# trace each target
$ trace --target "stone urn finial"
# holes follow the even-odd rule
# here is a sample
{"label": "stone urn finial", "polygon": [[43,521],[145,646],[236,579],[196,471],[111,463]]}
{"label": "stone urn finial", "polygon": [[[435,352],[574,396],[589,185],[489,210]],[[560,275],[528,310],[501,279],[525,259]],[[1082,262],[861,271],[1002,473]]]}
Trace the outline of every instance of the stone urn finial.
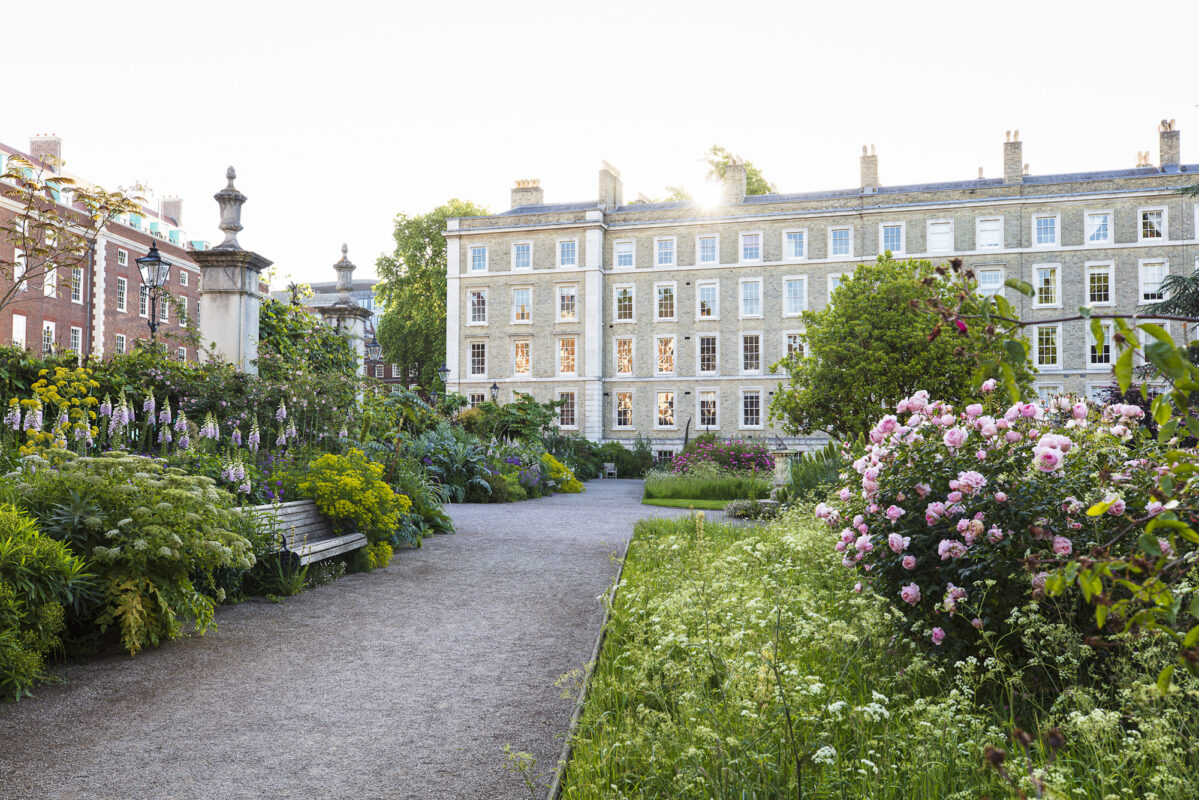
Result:
{"label": "stone urn finial", "polygon": [[242,250],[237,240],[237,233],[243,229],[240,221],[241,207],[247,200],[246,196],[237,190],[234,184],[236,173],[232,165],[227,170],[226,175],[228,182],[226,187],[213,196],[220,208],[221,218],[219,227],[225,234],[225,239],[214,249],[221,250]]}
{"label": "stone urn finial", "polygon": [[352,274],[356,267],[348,258],[348,245],[343,243],[341,250],[342,256],[340,260],[333,265],[337,275],[338,303],[351,303],[350,293],[352,286]]}

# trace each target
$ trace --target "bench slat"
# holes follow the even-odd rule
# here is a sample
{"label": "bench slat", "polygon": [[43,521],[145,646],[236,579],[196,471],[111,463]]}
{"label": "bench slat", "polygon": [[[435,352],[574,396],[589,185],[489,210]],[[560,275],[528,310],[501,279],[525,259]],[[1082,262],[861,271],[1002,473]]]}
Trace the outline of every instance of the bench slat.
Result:
{"label": "bench slat", "polygon": [[367,540],[363,534],[353,534],[324,542],[324,547],[318,550],[313,548],[305,548],[298,554],[302,565],[307,564],[357,549],[366,546]]}
{"label": "bench slat", "polygon": [[279,528],[284,537],[284,545],[280,550],[288,550],[298,555],[301,566],[366,546],[368,542],[363,533],[336,534],[329,522],[320,512],[313,500],[297,500],[284,503],[254,506],[249,510],[274,516]]}

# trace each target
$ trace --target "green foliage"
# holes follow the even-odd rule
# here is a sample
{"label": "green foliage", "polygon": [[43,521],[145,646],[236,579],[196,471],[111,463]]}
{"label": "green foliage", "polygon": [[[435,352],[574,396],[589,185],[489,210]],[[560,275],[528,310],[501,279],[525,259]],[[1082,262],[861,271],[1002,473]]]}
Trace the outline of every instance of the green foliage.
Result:
{"label": "green foliage", "polygon": [[[703,160],[710,166],[706,177],[722,181],[729,165],[733,161],[734,157],[730,151],[719,145],[713,145],[705,154]],[[775,187],[767,181],[760,170],[749,161],[742,161],[746,174],[746,194],[750,196],[755,195],[769,194],[776,191]]]}
{"label": "green foliage", "polygon": [[262,301],[259,317],[259,347],[257,364],[261,378],[270,381],[284,381],[299,372],[319,374],[335,374],[349,379],[357,374],[357,362],[348,339],[342,334],[323,322],[322,318],[300,306],[293,306],[265,296]]}
{"label": "green foliage", "polygon": [[762,520],[770,520],[779,516],[780,508],[777,503],[762,503],[756,500],[736,500],[727,504],[723,509],[728,517],[739,519]]}
{"label": "green foliage", "polygon": [[443,235],[448,219],[488,214],[487,210],[467,201],[453,199],[425,214],[414,216],[397,214],[393,234],[396,246],[392,255],[380,257],[376,264],[381,281],[377,288],[378,295],[387,309],[380,321],[377,337],[384,350],[385,360],[400,365],[405,373],[416,372],[420,385],[430,387],[441,383],[436,371],[444,361],[446,312],[446,243]]}
{"label": "green foliage", "polygon": [[806,357],[785,359],[779,363],[789,374],[788,384],[774,395],[770,413],[790,433],[825,431],[840,439],[852,439],[869,429],[880,408],[892,406],[921,388],[955,405],[972,394],[972,382],[981,362],[989,358],[1006,364],[1018,387],[1027,388],[1032,375],[1021,354],[1017,364],[1000,344],[985,337],[980,326],[967,326],[966,332],[941,333],[939,319],[919,307],[929,299],[956,300],[959,289],[950,282],[937,279],[940,270],[927,261],[896,261],[884,254],[873,264],[863,264],[836,290],[832,304],[821,310],[802,314]]}
{"label": "green foliage", "polygon": [[46,656],[62,648],[60,636],[65,627],[65,608],[79,608],[95,598],[94,576],[85,571],[84,563],[64,544],[41,534],[32,519],[8,504],[0,504],[0,698],[21,699],[36,682],[48,678],[44,665]]}
{"label": "green foliage", "polygon": [[599,446],[596,456],[602,467],[602,463],[612,463],[616,466],[618,478],[642,478],[647,471],[653,467],[654,461],[653,453],[648,440],[639,437],[632,448],[625,447],[622,443],[613,441],[607,442]]}
{"label": "green foliage", "polygon": [[830,441],[821,449],[802,453],[790,459],[787,483],[783,486],[783,497],[788,502],[815,503],[826,498],[836,486],[839,473],[848,466],[841,452],[841,445],[835,441]]}
{"label": "green foliage", "polygon": [[[757,798],[932,800],[1022,796],[1183,800],[1199,793],[1199,761],[1192,745],[1199,730],[1195,680],[1187,676],[1181,690],[1162,697],[1143,674],[1170,657],[1162,637],[1142,637],[1140,647],[1112,655],[1103,680],[1090,673],[1085,660],[1096,655],[1080,634],[1064,631],[1041,617],[1036,605],[1023,609],[1016,634],[1039,649],[1041,673],[1062,690],[1044,707],[1022,700],[1029,676],[994,658],[941,666],[928,661],[919,648],[895,634],[890,604],[866,590],[857,594],[828,544],[828,534],[813,524],[807,510],[794,509],[766,528],[712,524],[699,518],[641,521],[635,530],[565,777],[563,800]],[[1018,784],[1014,789],[985,761],[989,752]],[[993,745],[1009,750],[1005,757],[987,749]],[[1011,743],[1018,727],[1031,732]]]}
{"label": "green foliage", "polygon": [[493,437],[523,441],[536,441],[558,433],[557,422],[561,401],[538,402],[531,395],[520,394],[512,402],[500,405],[489,401],[481,404],[474,409],[462,412],[459,419],[466,429],[477,436],[486,439]]}
{"label": "green foliage", "polygon": [[24,458],[22,470],[15,478],[18,501],[37,518],[44,532],[65,543],[87,560],[88,568],[99,576],[102,598],[84,613],[103,631],[113,628],[119,633],[122,646],[133,656],[143,648],[181,635],[185,622],[192,622],[200,635],[212,624],[215,603],[196,588],[192,574],[209,575],[218,567],[250,568],[253,557],[249,541],[229,529],[239,524],[232,519],[232,497],[206,477],[191,476],[147,458],[116,452],[93,458],[52,451],[56,467],[37,455]]}
{"label": "green foliage", "polygon": [[770,489],[769,481],[757,476],[748,474],[731,474],[713,467],[698,467],[687,473],[677,473],[661,471],[652,471],[646,474],[644,492],[645,498],[725,500],[756,499],[768,497]]}
{"label": "green foliage", "polygon": [[582,483],[578,481],[570,470],[550,453],[547,452],[541,456],[541,461],[544,475],[553,491],[561,493],[579,493],[585,490]]}
{"label": "green foliage", "polygon": [[441,488],[451,502],[464,502],[470,489],[490,494],[488,478],[492,473],[489,467],[486,451],[473,436],[462,430],[453,428],[446,423],[442,423],[437,427],[407,440],[401,445],[406,456],[424,465],[426,472]]}
{"label": "green foliage", "polygon": [[364,534],[372,544],[392,540],[401,529],[400,520],[412,507],[408,498],[395,492],[383,479],[384,468],[381,464],[368,460],[362,451],[352,448],[347,455],[325,454],[308,464],[306,473],[298,484],[298,494],[313,500],[321,512],[337,526]]}

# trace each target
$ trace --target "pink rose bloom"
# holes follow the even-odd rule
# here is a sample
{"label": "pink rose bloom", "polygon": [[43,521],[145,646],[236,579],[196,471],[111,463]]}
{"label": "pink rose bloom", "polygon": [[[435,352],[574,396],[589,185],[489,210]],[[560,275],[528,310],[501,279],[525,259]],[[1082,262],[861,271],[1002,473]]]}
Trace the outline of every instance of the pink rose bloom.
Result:
{"label": "pink rose bloom", "polygon": [[1010,423],[1006,418],[1001,418],[997,420],[996,419],[995,424],[996,428],[1000,430],[1005,430],[1010,428]]}
{"label": "pink rose bloom", "polygon": [[835,545],[835,549],[837,552],[844,553],[847,548],[846,542],[842,541],[837,541]]}
{"label": "pink rose bloom", "polygon": [[851,524],[855,527],[861,525],[864,521],[864,515],[858,514],[854,516]]}
{"label": "pink rose bloom", "polygon": [[854,593],[861,593],[862,589],[862,585],[860,582],[856,582],[853,588]]}
{"label": "pink rose bloom", "polygon": [[946,509],[945,504],[935,501],[927,505],[925,517],[927,524],[930,526],[934,525],[945,513]]}
{"label": "pink rose bloom", "polygon": [[972,626],[981,631],[983,628],[983,623],[981,619],[976,617],[971,622]]}
{"label": "pink rose bloom", "polygon": [[903,567],[908,570],[914,569],[916,565],[916,560],[914,556],[908,555],[904,556],[901,562]]}
{"label": "pink rose bloom", "polygon": [[967,417],[972,418],[980,416],[983,411],[983,406],[977,403],[968,405],[965,410]]}
{"label": "pink rose bloom", "polygon": [[1054,448],[1038,448],[1034,453],[1034,462],[1039,470],[1043,472],[1053,472],[1061,468],[1063,463],[1063,454],[1058,450]]}
{"label": "pink rose bloom", "polygon": [[1032,585],[1034,594],[1043,594],[1046,579],[1049,577],[1049,573],[1045,571],[1042,571],[1035,574],[1032,578]]}
{"label": "pink rose bloom", "polygon": [[1117,498],[1107,509],[1107,513],[1113,516],[1122,516],[1125,512],[1126,509],[1125,500]]}
{"label": "pink rose bloom", "polygon": [[940,417],[940,424],[944,427],[948,427],[954,423],[955,419],[951,414],[945,414]]}
{"label": "pink rose bloom", "polygon": [[1160,537],[1157,540],[1163,556],[1168,557],[1172,555],[1173,549],[1169,541]]}
{"label": "pink rose bloom", "polygon": [[890,505],[885,513],[886,516],[889,520],[894,521],[898,519],[906,513],[904,509],[896,505]]}
{"label": "pink rose bloom", "polygon": [[909,402],[906,398],[898,402],[896,409],[897,413],[907,413],[909,410]]}
{"label": "pink rose bloom", "polygon": [[1079,420],[1085,419],[1088,411],[1086,403],[1081,401],[1076,403],[1072,406],[1072,415],[1074,419]]}
{"label": "pink rose bloom", "polygon": [[1009,443],[1014,443],[1019,442],[1022,438],[1021,434],[1018,431],[1010,430],[1005,433],[1004,439]]}
{"label": "pink rose bloom", "polygon": [[1041,437],[1037,444],[1040,447],[1054,448],[1059,450],[1063,453],[1067,453],[1073,445],[1073,441],[1068,437],[1052,433],[1048,433]]}
{"label": "pink rose bloom", "polygon": [[941,540],[938,546],[938,553],[943,561],[946,560],[959,558],[966,553],[967,549],[966,545],[961,542],[954,540]]}
{"label": "pink rose bloom", "polygon": [[927,496],[931,490],[930,484],[924,483],[918,483],[914,488],[919,497],[923,498]]}
{"label": "pink rose bloom", "polygon": [[915,412],[921,411],[927,403],[928,399],[928,392],[924,390],[920,390],[908,399],[908,410]]}
{"label": "pink rose bloom", "polygon": [[1004,503],[1007,499],[1007,494],[1001,491],[994,494],[994,498],[997,503]]}
{"label": "pink rose bloom", "polygon": [[903,537],[896,533],[893,533],[888,536],[888,546],[897,554],[902,553],[908,548],[910,541],[910,537]]}
{"label": "pink rose bloom", "polygon": [[1154,516],[1160,513],[1164,510],[1163,504],[1155,500],[1153,500],[1146,504],[1145,510],[1150,516]]}
{"label": "pink rose bloom", "polygon": [[1024,403],[1019,406],[1019,415],[1026,418],[1033,418],[1040,419],[1043,415],[1042,409],[1035,403]]}
{"label": "pink rose bloom", "polygon": [[878,505],[872,502],[867,508],[867,513],[873,514],[878,511]]}
{"label": "pink rose bloom", "polygon": [[993,438],[997,436],[999,432],[999,427],[994,421],[983,424],[979,428],[980,434],[987,438]]}
{"label": "pink rose bloom", "polygon": [[988,454],[985,449],[981,449],[975,452],[976,458],[980,461],[984,461]]}
{"label": "pink rose bloom", "polygon": [[956,528],[959,533],[964,532],[969,528],[970,522],[968,519],[961,519],[956,523]]}
{"label": "pink rose bloom", "polygon": [[966,430],[959,427],[948,429],[943,436],[943,443],[951,450],[955,450],[963,444],[966,440],[968,435]]}
{"label": "pink rose bloom", "polygon": [[839,498],[844,502],[848,502],[852,497],[852,491],[847,487],[843,487],[838,493]]}
{"label": "pink rose bloom", "polygon": [[1055,536],[1053,540],[1052,547],[1054,553],[1060,556],[1067,556],[1072,553],[1073,549],[1071,540],[1062,536]]}
{"label": "pink rose bloom", "polygon": [[947,496],[947,501],[952,504],[960,502],[962,498],[962,492],[958,491],[951,491]]}
{"label": "pink rose bloom", "polygon": [[994,544],[1000,542],[1004,537],[1004,532],[996,525],[992,525],[987,532],[988,541]]}
{"label": "pink rose bloom", "polygon": [[910,605],[915,605],[921,600],[921,591],[917,584],[913,582],[902,587],[900,591],[900,595],[902,600]]}
{"label": "pink rose bloom", "polygon": [[945,631],[939,627],[935,627],[932,631],[931,638],[934,645],[939,646],[943,641],[946,635]]}
{"label": "pink rose bloom", "polygon": [[847,555],[843,558],[842,563],[843,567],[850,568],[854,566],[857,562],[849,555]]}
{"label": "pink rose bloom", "polygon": [[857,538],[854,544],[856,550],[860,553],[872,552],[873,548],[869,535],[863,534]]}
{"label": "pink rose bloom", "polygon": [[958,485],[961,490],[967,494],[974,494],[983,488],[987,483],[987,479],[979,472],[972,470],[967,470],[959,473],[957,477]]}
{"label": "pink rose bloom", "polygon": [[996,387],[997,383],[995,379],[988,379],[980,386],[980,391],[984,393],[989,393],[993,391]]}
{"label": "pink rose bloom", "polygon": [[881,433],[888,434],[894,432],[898,426],[898,422],[896,417],[892,415],[887,415],[882,418],[876,427]]}

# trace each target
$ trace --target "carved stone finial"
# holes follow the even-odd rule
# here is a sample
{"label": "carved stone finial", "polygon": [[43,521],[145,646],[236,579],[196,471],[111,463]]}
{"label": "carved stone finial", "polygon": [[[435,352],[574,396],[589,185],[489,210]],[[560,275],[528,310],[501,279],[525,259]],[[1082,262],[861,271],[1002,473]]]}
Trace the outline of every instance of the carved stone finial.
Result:
{"label": "carved stone finial", "polygon": [[226,187],[213,196],[220,208],[221,218],[219,227],[225,234],[224,240],[213,249],[220,250],[242,250],[237,240],[237,233],[243,229],[240,221],[241,207],[247,200],[246,196],[237,190],[233,183],[236,176],[235,169],[231,165],[227,170],[226,175],[228,182]]}
{"label": "carved stone finial", "polygon": [[342,256],[340,260],[333,265],[337,275],[338,304],[352,304],[350,293],[352,286],[352,274],[356,267],[348,258],[348,245],[343,243],[341,250]]}

